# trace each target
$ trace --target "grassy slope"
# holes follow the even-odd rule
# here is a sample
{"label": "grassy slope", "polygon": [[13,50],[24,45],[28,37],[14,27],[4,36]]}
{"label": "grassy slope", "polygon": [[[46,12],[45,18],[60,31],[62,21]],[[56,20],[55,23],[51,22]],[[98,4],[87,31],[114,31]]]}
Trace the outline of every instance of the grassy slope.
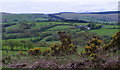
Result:
{"label": "grassy slope", "polygon": [[91,30],[91,32],[94,32],[100,35],[109,35],[110,36],[116,33],[117,31],[118,33],[118,29],[98,29],[96,30]]}
{"label": "grassy slope", "polygon": [[[83,20],[97,22],[117,22],[118,18],[118,16],[117,18],[118,14],[86,14],[72,13],[61,13],[59,14],[55,14],[55,16],[57,16],[68,19],[72,19]],[[113,19],[113,17],[114,17],[114,18]]]}
{"label": "grassy slope", "polygon": [[[48,18],[48,15],[40,14],[12,14],[10,15],[3,15],[3,19],[7,19],[7,22],[12,22],[10,23],[15,22],[22,21],[27,20],[25,21],[30,21],[43,20],[48,20],[47,16]],[[13,20],[18,20],[16,21]]]}
{"label": "grassy slope", "polygon": [[67,19],[69,19],[82,20],[92,22],[90,21],[95,22],[101,22],[99,23],[104,22],[115,23],[113,22],[117,23],[118,19],[117,15],[118,17],[118,14],[117,13],[113,13],[103,14],[105,13],[101,14],[94,14],[96,13],[91,14],[87,14],[73,13],[59,13],[55,14],[51,14],[58,17],[53,17],[46,14],[9,14],[7,15],[3,14],[3,16],[2,16],[4,20],[7,19],[7,22],[11,23],[21,21],[25,21],[23,20],[31,22],[39,20],[41,21],[45,20],[54,19],[59,19],[60,21],[59,17]]}
{"label": "grassy slope", "polygon": [[[118,28],[118,26],[116,25],[104,25],[103,29],[90,30],[91,32],[95,32],[101,35],[111,35],[118,31],[118,29],[105,29],[107,28],[111,28],[115,27]],[[63,26],[56,26],[51,28],[44,31],[45,32],[53,33],[57,31],[55,30],[68,30],[73,31],[80,30],[78,29],[71,29],[69,28],[73,26],[65,25],[61,25]],[[48,25],[52,23],[53,24],[61,24],[61,22],[40,22],[35,24],[37,25],[36,26],[31,28],[36,28],[36,29],[41,27],[44,26]],[[82,25],[86,25],[89,23],[63,23],[66,24],[68,24],[79,25],[77,26]],[[18,28],[18,23],[17,25],[13,25],[13,26],[6,27],[7,31],[9,29],[15,28]],[[27,40],[31,38],[25,38],[23,39],[21,38],[16,40],[23,40],[27,39]],[[16,33],[11,33],[14,34]],[[99,25],[98,23],[97,25]],[[8,35],[10,35],[9,33]],[[15,40],[14,38],[13,40]],[[43,39],[44,39],[44,38],[43,37]]]}
{"label": "grassy slope", "polygon": [[[90,30],[90,32],[94,32],[100,35],[107,35],[111,36],[112,35],[119,30],[117,29],[105,29],[108,28],[118,27],[115,25],[104,25],[104,27],[102,29]],[[61,26],[56,26],[51,28],[44,31],[42,32],[56,33],[57,33],[56,30],[69,30],[74,32],[74,31],[78,30],[79,32],[79,29],[70,29],[71,26],[67,25],[63,25]],[[35,24],[37,25],[36,26],[31,28],[40,28],[42,26],[49,25],[50,23],[54,24],[52,23],[57,24],[61,24],[61,22],[40,22]],[[47,41],[46,43],[48,44],[59,43],[61,42],[59,41]],[[21,38],[17,39],[10,39],[13,40],[20,40],[18,41],[25,40],[29,40],[32,38]],[[82,25],[86,25],[89,23],[64,23],[67,24],[73,24]],[[7,29],[16,28],[18,27],[18,23],[17,25],[15,25],[7,27]],[[42,43],[42,41],[46,41],[47,38],[52,36],[46,36],[48,37],[44,37],[41,41]],[[83,50],[82,47],[77,48],[79,49],[78,53],[79,52]],[[37,38],[35,37],[31,39]],[[42,50],[44,48],[43,46]],[[16,33],[11,33],[14,34]],[[14,53],[9,53],[12,54]],[[82,30],[81,32],[83,32]],[[10,35],[9,33],[8,35]],[[99,25],[99,24],[98,23],[98,25]],[[4,51],[4,53],[5,53],[5,52]]]}

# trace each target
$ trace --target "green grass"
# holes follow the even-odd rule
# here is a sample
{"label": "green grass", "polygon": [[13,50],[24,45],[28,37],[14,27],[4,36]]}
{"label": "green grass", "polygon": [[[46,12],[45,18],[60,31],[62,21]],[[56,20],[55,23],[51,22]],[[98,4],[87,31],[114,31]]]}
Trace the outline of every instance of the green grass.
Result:
{"label": "green grass", "polygon": [[[18,53],[18,51],[6,51],[6,50],[2,50],[2,54],[3,56],[16,56],[17,53]],[[34,48],[40,48],[41,51],[50,50],[50,47],[34,47]],[[23,50],[22,48],[20,48],[19,49],[17,48],[17,50]],[[27,51],[21,51],[26,54],[26,55]],[[10,49],[9,47],[6,46],[6,49]],[[29,50],[29,49],[26,49],[26,50]],[[32,49],[32,48],[31,49]],[[25,49],[24,50],[25,50]]]}
{"label": "green grass", "polygon": [[[20,41],[25,40],[23,41],[28,41],[32,39],[39,38],[41,37],[33,37],[31,38],[22,38],[12,39],[8,39],[6,40],[11,40]],[[4,41],[4,40],[3,39],[3,41]]]}
{"label": "green grass", "polygon": [[[12,22],[10,23],[14,22],[25,21],[23,20],[31,22],[37,20],[37,19],[42,20],[48,20],[47,16],[48,18],[48,15],[38,14],[14,14],[10,15],[4,15],[2,16],[4,20],[5,17],[7,20],[7,22]],[[18,21],[13,21],[16,20]]]}
{"label": "green grass", "polygon": [[[5,56],[17,56],[15,55],[19,52],[17,51],[4,51],[3,49],[2,54],[3,58]],[[26,54],[26,51],[22,51],[22,52]]]}
{"label": "green grass", "polygon": [[62,30],[67,29],[73,26],[67,26],[63,25],[65,26],[58,26],[48,29],[49,30]]}
{"label": "green grass", "polygon": [[113,27],[117,28],[120,26],[116,25],[104,25],[103,29],[104,28],[115,28]]}
{"label": "green grass", "polygon": [[45,43],[52,44],[56,43],[61,44],[61,42],[59,41],[48,41]]}
{"label": "green grass", "polygon": [[14,29],[19,27],[17,23],[16,25],[11,25],[13,26],[6,27],[6,30],[13,29],[14,27]]}
{"label": "green grass", "polygon": [[46,36],[48,37],[44,37],[41,41],[46,41],[47,38],[51,36]]}
{"label": "green grass", "polygon": [[[34,27],[31,28],[40,28],[40,27],[52,24],[62,24],[62,22],[40,22],[35,24],[37,25]],[[66,24],[70,24],[68,23],[63,23]]]}
{"label": "green grass", "polygon": [[84,47],[80,46],[77,47],[77,52],[79,53],[84,52]]}
{"label": "green grass", "polygon": [[79,25],[77,26],[82,25],[88,25],[90,23],[72,23],[75,25]]}
{"label": "green grass", "polygon": [[[18,46],[20,47],[15,46],[14,49],[15,50],[27,50],[29,49],[22,46]],[[6,49],[10,50],[12,49],[8,46],[2,46],[2,49]]]}
{"label": "green grass", "polygon": [[90,32],[94,32],[98,34],[99,35],[107,35],[111,36],[117,32],[118,32],[118,29],[97,29],[95,30],[90,30]]}
{"label": "green grass", "polygon": [[40,47],[41,51],[50,50],[50,47]]}
{"label": "green grass", "polygon": [[42,22],[38,23],[35,23],[37,24],[33,27],[31,28],[39,28],[43,26],[48,25],[51,23],[49,22]]}
{"label": "green grass", "polygon": [[[39,28],[47,25],[56,24],[70,24],[70,23],[58,22],[39,22],[35,23],[36,25],[31,28]],[[13,25],[5,28],[7,29],[7,30],[15,28],[19,28],[19,24],[15,24],[17,25]]]}
{"label": "green grass", "polygon": [[20,38],[16,39],[8,39],[11,40],[15,40],[19,41],[24,40],[30,40],[32,38]]}

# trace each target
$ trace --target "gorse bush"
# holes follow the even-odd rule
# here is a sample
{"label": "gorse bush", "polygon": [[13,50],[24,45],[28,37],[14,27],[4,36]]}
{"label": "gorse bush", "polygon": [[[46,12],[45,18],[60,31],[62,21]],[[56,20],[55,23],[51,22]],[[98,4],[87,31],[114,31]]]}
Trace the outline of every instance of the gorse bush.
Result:
{"label": "gorse bush", "polygon": [[[120,32],[116,32],[118,33],[114,34],[112,38],[113,38],[110,43],[109,43],[104,46],[103,45],[103,50],[108,51],[114,51],[114,52],[118,50],[120,50],[120,46],[119,48],[120,42]],[[111,48],[111,49],[110,50],[110,48]]]}
{"label": "gorse bush", "polygon": [[58,32],[58,34],[60,37],[60,39],[58,40],[60,40],[62,44],[61,43],[62,49],[62,50],[66,52],[67,53],[75,53],[77,48],[72,42],[71,39],[71,35],[64,31],[62,32]]}
{"label": "gorse bush", "polygon": [[24,55],[25,54],[21,51],[18,51],[19,56],[20,55]]}
{"label": "gorse bush", "polygon": [[70,54],[74,54],[76,52],[77,48],[71,41],[71,37],[70,34],[66,33],[68,32],[63,31],[59,31],[58,34],[60,38],[59,39],[61,42],[61,44],[53,44],[51,47],[52,56],[53,55],[59,55]]}
{"label": "gorse bush", "polygon": [[51,51],[52,50],[45,50],[40,53],[44,56],[49,55],[50,55]]}
{"label": "gorse bush", "polygon": [[101,50],[101,46],[103,45],[103,41],[99,38],[101,37],[96,36],[92,36],[94,37],[86,44],[89,45],[85,47],[85,53],[86,55],[91,57],[91,60],[96,60],[98,56],[99,55]]}
{"label": "gorse bush", "polygon": [[[106,55],[106,52],[110,51],[108,52],[112,51],[115,52],[119,50],[120,48],[119,49],[120,41],[120,32],[117,32],[117,33],[113,35],[113,38],[110,43],[106,44],[104,44],[102,40],[98,37],[97,36],[93,36],[93,40],[92,38],[87,44],[89,45],[85,47],[85,54],[90,57],[90,61],[91,61],[96,64],[93,66],[98,67],[99,67],[100,62],[101,63],[103,63],[107,60],[104,59],[109,56],[107,55],[108,53]],[[104,55],[104,57],[100,57],[103,56]]]}
{"label": "gorse bush", "polygon": [[41,54],[41,52],[40,48],[35,48],[31,49],[27,51],[29,55],[37,55]]}
{"label": "gorse bush", "polygon": [[77,47],[71,42],[71,38],[70,34],[66,33],[68,32],[63,31],[59,31],[58,34],[60,38],[59,39],[61,42],[61,44],[54,44],[49,47],[52,49],[48,50],[41,51],[40,48],[36,48],[28,50],[28,54],[32,55],[36,55],[40,54],[44,56],[47,55],[57,56],[60,55],[72,54],[76,53],[77,49]]}
{"label": "gorse bush", "polygon": [[97,68],[101,66],[99,64],[104,62],[105,61],[103,57],[100,56],[103,55],[102,47],[104,44],[102,40],[103,39],[99,39],[101,38],[97,36],[93,36],[93,37],[87,44],[89,45],[85,47],[85,53],[89,58],[90,56],[90,61],[92,62],[94,67]]}
{"label": "gorse bush", "polygon": [[97,46],[101,46],[103,42],[100,38],[101,37],[96,36],[92,36],[94,37],[87,43],[88,45],[89,46],[93,44]]}

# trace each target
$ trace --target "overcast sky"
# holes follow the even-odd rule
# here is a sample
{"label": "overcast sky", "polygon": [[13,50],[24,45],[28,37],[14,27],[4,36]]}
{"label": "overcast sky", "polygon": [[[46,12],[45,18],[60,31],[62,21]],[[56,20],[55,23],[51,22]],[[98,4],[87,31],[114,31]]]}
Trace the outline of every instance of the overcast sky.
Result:
{"label": "overcast sky", "polygon": [[0,12],[18,13],[51,13],[66,12],[92,12],[107,11],[117,11],[118,9],[118,1],[120,0],[0,0],[1,5],[0,8]]}

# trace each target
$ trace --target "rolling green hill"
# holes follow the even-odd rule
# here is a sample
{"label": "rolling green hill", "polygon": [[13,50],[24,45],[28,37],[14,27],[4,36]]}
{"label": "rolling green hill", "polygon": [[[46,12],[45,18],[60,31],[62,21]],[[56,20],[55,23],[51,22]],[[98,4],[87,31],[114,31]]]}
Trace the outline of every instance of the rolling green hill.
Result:
{"label": "rolling green hill", "polygon": [[52,14],[20,14],[8,13],[2,12],[2,19],[3,23],[12,23],[24,21],[33,22],[40,22],[49,21],[47,22],[51,21],[55,21],[70,22],[80,22],[78,23],[86,22],[84,23],[88,22],[101,23],[117,23],[118,21],[118,13],[120,13],[119,11],[109,11],[111,12],[107,11],[109,12],[99,12],[85,13],[80,13],[68,12],[64,12]]}
{"label": "rolling green hill", "polygon": [[[5,13],[4,11],[3,16],[3,22],[5,22],[1,25],[3,25],[3,40],[9,40],[7,39],[14,40],[18,40],[20,41],[25,40],[33,42],[44,42],[49,43],[54,42],[58,42],[58,38],[57,33],[59,31],[67,31],[72,35],[76,37],[74,40],[76,43],[84,40],[76,40],[79,38],[79,34],[78,36],[77,33],[86,32],[94,33],[90,35],[94,35],[95,32],[97,34],[95,35],[106,36],[110,36],[114,34],[115,32],[119,32],[118,31],[119,26],[114,24],[114,25],[108,24],[110,23],[116,23],[117,17],[117,13],[110,13],[104,14],[107,12],[103,13],[74,13],[72,12],[68,13],[68,12],[52,14],[17,14]],[[92,22],[96,23],[95,24],[94,26],[103,26],[102,28],[87,30],[81,30],[81,28],[77,28],[77,27],[82,26],[86,26],[90,24]],[[107,24],[105,24],[107,22],[109,23]],[[83,35],[82,37],[85,39]],[[103,23],[105,23],[104,24],[100,24]]]}
{"label": "rolling green hill", "polygon": [[8,23],[19,22],[23,21],[36,22],[38,21],[39,23],[39,21],[48,20],[48,15],[40,14],[15,14],[5,15],[3,14],[2,18],[3,22],[7,23],[6,22]]}
{"label": "rolling green hill", "polygon": [[56,14],[53,14],[56,16],[61,17],[65,19],[71,19],[78,20],[82,20],[90,22],[101,23],[117,23],[118,21],[118,13],[109,14],[105,14],[93,13],[92,14],[90,13],[85,14],[77,13],[60,13]]}

